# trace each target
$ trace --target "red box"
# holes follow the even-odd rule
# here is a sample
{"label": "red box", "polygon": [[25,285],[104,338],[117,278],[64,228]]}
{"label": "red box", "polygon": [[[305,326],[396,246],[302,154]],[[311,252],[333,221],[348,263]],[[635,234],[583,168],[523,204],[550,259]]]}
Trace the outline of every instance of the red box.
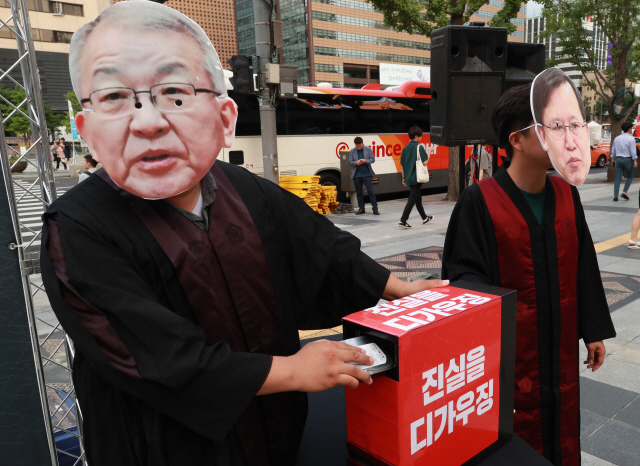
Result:
{"label": "red box", "polygon": [[355,390],[346,389],[347,437],[351,464],[410,465],[461,466],[479,461],[511,437],[513,422],[513,386],[515,355],[516,296],[514,291],[467,282],[456,282],[454,286],[433,289],[349,315],[343,319],[344,339],[367,335],[396,360],[396,368],[375,379],[371,386],[362,384]]}

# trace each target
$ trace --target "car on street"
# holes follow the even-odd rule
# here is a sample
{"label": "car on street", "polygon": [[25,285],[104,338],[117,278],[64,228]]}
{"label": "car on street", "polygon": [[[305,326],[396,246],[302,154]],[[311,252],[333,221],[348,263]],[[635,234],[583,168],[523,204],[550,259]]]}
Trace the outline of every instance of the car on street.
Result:
{"label": "car on street", "polygon": [[609,151],[601,147],[590,145],[591,153],[591,164],[598,168],[601,168],[605,166],[608,160],[609,156]]}

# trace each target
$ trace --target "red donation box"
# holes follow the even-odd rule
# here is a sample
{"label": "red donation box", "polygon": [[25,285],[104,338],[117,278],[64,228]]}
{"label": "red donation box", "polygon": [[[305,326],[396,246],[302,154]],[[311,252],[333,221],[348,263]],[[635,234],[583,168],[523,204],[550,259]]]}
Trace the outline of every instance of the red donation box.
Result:
{"label": "red donation box", "polygon": [[451,286],[426,291],[349,315],[343,319],[344,338],[366,337],[377,344],[392,360],[394,367],[375,379],[371,386],[362,384],[356,389],[346,389],[347,436],[350,465],[415,465],[448,466],[472,465],[484,458],[508,440],[512,436],[515,350],[516,291],[460,281]]}

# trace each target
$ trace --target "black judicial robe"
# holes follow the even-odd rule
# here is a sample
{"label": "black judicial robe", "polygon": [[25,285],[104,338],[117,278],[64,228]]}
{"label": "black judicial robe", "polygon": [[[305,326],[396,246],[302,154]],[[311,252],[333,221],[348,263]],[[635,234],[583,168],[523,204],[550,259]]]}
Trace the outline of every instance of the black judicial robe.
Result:
{"label": "black judicial robe", "polygon": [[41,258],[43,280],[56,316],[73,340],[76,350],[73,377],[84,420],[84,436],[88,460],[92,466],[293,465],[306,419],[306,394],[295,392],[255,397],[268,374],[273,355],[292,355],[300,348],[297,330],[338,326],[343,315],[377,304],[390,273],[360,251],[360,241],[311,210],[302,200],[243,169],[217,161],[211,170],[218,187],[217,196],[210,208],[210,231],[205,233],[163,201],[147,201],[120,190],[102,170],[61,197],[45,212]]}
{"label": "black judicial robe", "polygon": [[442,272],[443,278],[454,280],[464,279],[517,290],[517,310],[514,432],[521,437],[557,466],[580,466],[580,443],[578,338],[590,343],[614,337],[615,333],[601,280],[595,251],[577,190],[558,176],[547,176],[543,227],[539,224],[527,202],[504,168],[496,175],[466,189],[454,208],[445,241]]}

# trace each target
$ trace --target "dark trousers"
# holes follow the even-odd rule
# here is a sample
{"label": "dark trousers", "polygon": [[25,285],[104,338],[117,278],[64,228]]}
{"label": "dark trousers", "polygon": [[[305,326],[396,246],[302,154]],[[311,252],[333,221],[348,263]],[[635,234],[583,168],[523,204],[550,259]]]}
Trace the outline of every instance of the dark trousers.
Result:
{"label": "dark trousers", "polygon": [[59,169],[61,161],[63,165],[65,170],[67,169],[67,164],[61,160],[64,160],[60,158],[55,158],[55,160],[57,163],[56,169]]}
{"label": "dark trousers", "polygon": [[615,160],[615,171],[614,192],[614,196],[618,198],[619,189],[623,173],[624,172],[627,178],[626,179],[623,192],[627,194],[631,184],[634,177],[634,173],[633,160],[627,157],[619,157],[619,158],[612,159]]}
{"label": "dark trousers", "polygon": [[369,196],[371,205],[372,205],[373,209],[378,209],[377,202],[373,188],[373,177],[368,176],[366,177],[355,177],[354,182],[356,190],[358,205],[360,209],[364,209],[365,207],[363,191],[363,184],[365,185]]}
{"label": "dark trousers", "polygon": [[405,222],[407,221],[412,210],[415,205],[419,214],[424,221],[427,217],[427,216],[423,208],[422,202],[421,191],[421,184],[410,185],[410,194],[406,205],[401,218],[401,222]]}

